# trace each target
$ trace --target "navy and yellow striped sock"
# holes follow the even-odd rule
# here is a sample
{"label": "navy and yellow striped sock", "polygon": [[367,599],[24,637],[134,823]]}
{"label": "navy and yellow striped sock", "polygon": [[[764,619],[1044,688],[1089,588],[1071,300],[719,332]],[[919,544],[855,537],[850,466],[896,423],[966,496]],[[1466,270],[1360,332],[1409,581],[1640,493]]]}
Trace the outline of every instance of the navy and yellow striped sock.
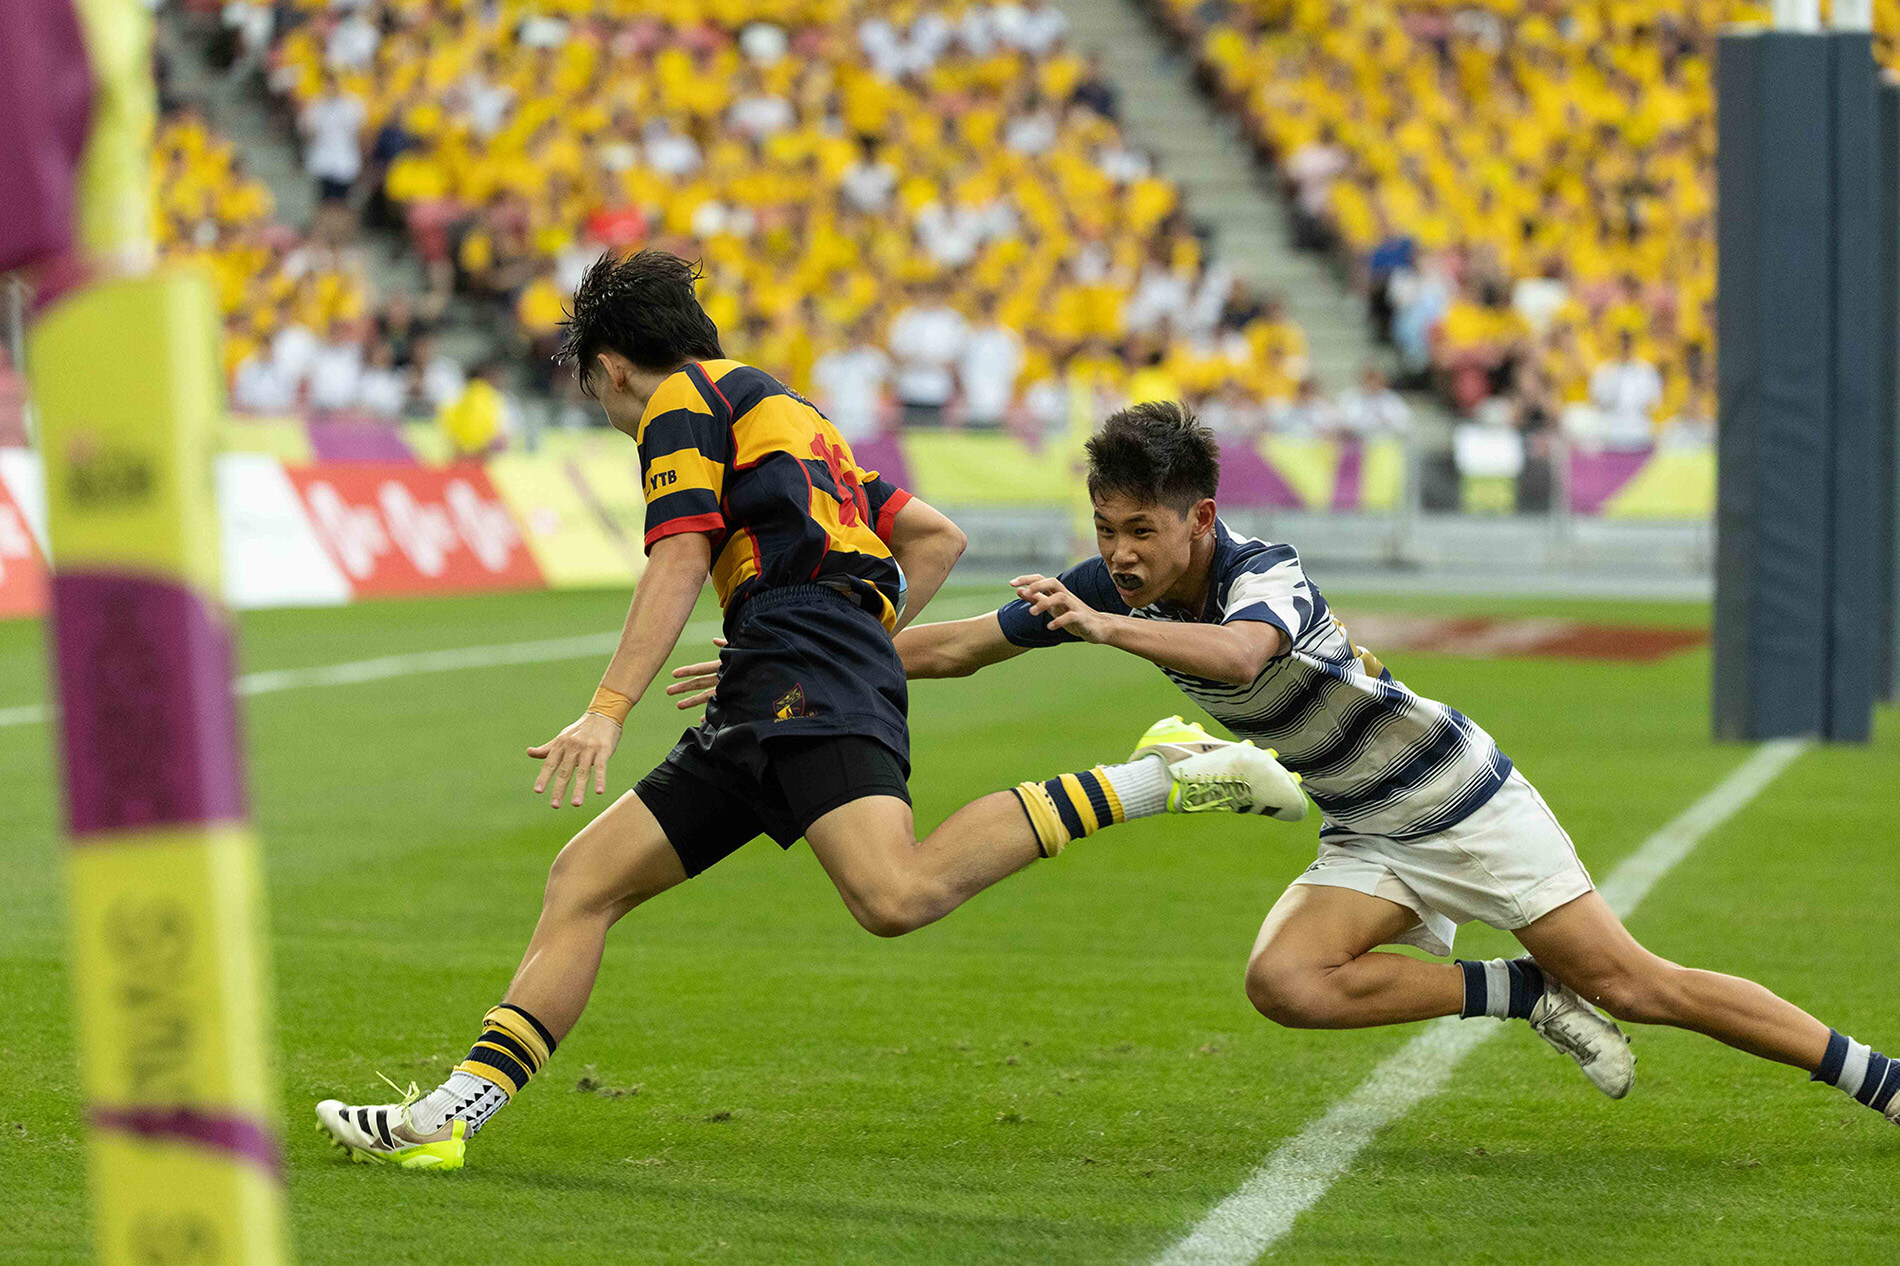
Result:
{"label": "navy and yellow striped sock", "polygon": [[1520,958],[1515,960],[1496,959],[1484,961],[1456,960],[1464,975],[1464,1002],[1460,1013],[1462,1017],[1487,1016],[1503,1019],[1513,1018],[1528,1019],[1532,1008],[1546,990],[1543,972],[1531,958]]}
{"label": "navy and yellow striped sock", "polygon": [[1101,828],[1128,820],[1128,811],[1102,766],[1090,770],[1066,774],[1044,781],[1027,781],[1012,789],[1035,832],[1043,857],[1055,857],[1072,840],[1089,836]]}
{"label": "navy and yellow striped sock", "polygon": [[482,1033],[456,1071],[468,1073],[494,1084],[512,1099],[544,1065],[557,1046],[547,1027],[523,1009],[504,1002],[491,1009],[484,1018]]}
{"label": "navy and yellow striped sock", "polygon": [[1900,1060],[1894,1060],[1834,1030],[1830,1030],[1830,1039],[1820,1067],[1811,1075],[1811,1080],[1825,1082],[1850,1095],[1862,1104],[1885,1114],[1900,1087]]}

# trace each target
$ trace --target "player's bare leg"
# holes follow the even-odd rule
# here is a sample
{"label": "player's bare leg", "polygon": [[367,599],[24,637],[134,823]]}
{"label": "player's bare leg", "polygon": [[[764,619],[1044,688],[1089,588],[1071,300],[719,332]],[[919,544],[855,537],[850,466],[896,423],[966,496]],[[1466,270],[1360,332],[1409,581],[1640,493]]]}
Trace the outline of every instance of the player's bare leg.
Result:
{"label": "player's bare leg", "polygon": [[1622,1098],[1633,1084],[1634,1062],[1623,1034],[1552,974],[1547,978],[1531,961],[1431,963],[1374,948],[1400,940],[1417,922],[1417,914],[1398,903],[1352,889],[1295,883],[1278,901],[1263,926],[1248,963],[1246,983],[1249,998],[1264,1015],[1285,1026],[1303,1028],[1354,1028],[1457,1015],[1525,1019],[1542,1038],[1576,1061],[1590,1081],[1612,1098]]}
{"label": "player's bare leg", "polygon": [[1814,1071],[1820,1068],[1831,1040],[1829,1027],[1759,984],[1737,977],[1681,966],[1655,955],[1639,944],[1599,894],[1593,892],[1574,900],[1515,933],[1541,966],[1613,1016],[1635,1023],[1668,1025],[1699,1032],[1754,1055]]}
{"label": "player's bare leg", "polygon": [[1515,933],[1544,969],[1611,1014],[1631,1022],[1667,1025],[1701,1033],[1745,1052],[1803,1069],[1900,1125],[1900,1063],[1831,1028],[1760,984],[1738,977],[1682,966],[1653,954],[1637,942],[1599,894],[1591,892],[1553,911]]}
{"label": "player's bare leg", "polygon": [[1301,1028],[1356,1028],[1421,1020],[1458,1013],[1463,1001],[1463,976],[1456,964],[1427,962],[1396,953],[1375,951],[1375,947],[1397,941],[1417,922],[1417,916],[1404,906],[1377,896],[1343,888],[1295,883],[1284,892],[1265,919],[1248,961],[1245,980],[1248,998],[1261,1013],[1283,1026]]}
{"label": "player's bare leg", "polygon": [[486,1066],[480,1075],[460,1066],[443,1085],[424,1097],[412,1091],[401,1104],[358,1107],[327,1099],[316,1109],[320,1125],[353,1159],[382,1161],[410,1168],[455,1168],[461,1164],[463,1145],[539,1068],[578,1021],[596,981],[608,929],[636,906],[687,879],[686,871],[659,824],[635,792],[629,791],[576,835],[557,856],[550,869],[539,920],[502,1005],[489,1013],[478,1049],[489,1049],[515,1073],[509,1086],[500,1085]]}
{"label": "player's bare leg", "polygon": [[687,873],[656,818],[631,790],[585,827],[561,850],[550,868],[540,918],[504,1000],[531,1013],[560,1041],[577,1023],[594,986],[609,928],[636,906],[687,879]]}
{"label": "player's bare leg", "polygon": [[868,795],[818,817],[806,830],[805,836],[859,923],[880,936],[899,936],[937,920],[980,891],[1037,859],[1056,855],[1073,840],[1118,823],[1165,812],[1194,813],[1213,810],[1291,816],[1304,813],[1305,797],[1269,752],[1244,743],[1210,739],[1204,751],[1175,755],[1138,748],[1131,761],[1082,771],[988,795],[961,808],[920,842],[916,837],[911,805],[896,796]]}
{"label": "player's bare leg", "polygon": [[805,837],[854,917],[870,932],[887,937],[905,934],[943,917],[972,896],[1043,856],[1039,840],[1015,792],[998,792],[964,806],[921,841],[916,838],[911,804],[893,796],[868,796],[833,810],[810,824]]}

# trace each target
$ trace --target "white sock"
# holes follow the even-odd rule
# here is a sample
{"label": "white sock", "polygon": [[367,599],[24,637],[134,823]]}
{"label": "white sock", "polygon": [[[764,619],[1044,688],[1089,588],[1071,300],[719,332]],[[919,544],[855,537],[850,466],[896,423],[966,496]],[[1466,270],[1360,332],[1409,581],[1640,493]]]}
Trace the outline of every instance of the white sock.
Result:
{"label": "white sock", "polygon": [[1100,766],[1100,773],[1112,788],[1123,809],[1124,821],[1164,813],[1172,780],[1168,764],[1159,752],[1122,764]]}
{"label": "white sock", "polygon": [[508,1096],[498,1084],[458,1069],[439,1088],[410,1105],[408,1112],[411,1128],[419,1135],[433,1134],[454,1118],[468,1121],[468,1135],[473,1136],[492,1115],[508,1102]]}

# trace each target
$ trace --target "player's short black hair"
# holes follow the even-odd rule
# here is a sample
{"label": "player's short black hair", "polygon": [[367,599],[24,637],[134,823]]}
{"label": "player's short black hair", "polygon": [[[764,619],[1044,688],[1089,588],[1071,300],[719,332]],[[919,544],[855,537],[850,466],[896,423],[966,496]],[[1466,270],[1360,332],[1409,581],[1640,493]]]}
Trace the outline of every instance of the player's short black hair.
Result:
{"label": "player's short black hair", "polygon": [[1215,497],[1219,479],[1219,450],[1214,434],[1180,402],[1156,401],[1137,404],[1112,415],[1086,445],[1090,498],[1121,494],[1144,504],[1165,505],[1185,515],[1198,501]]}
{"label": "player's short black hair", "polygon": [[702,273],[700,266],[665,251],[646,249],[621,258],[607,253],[589,268],[573,298],[556,363],[573,363],[583,389],[593,395],[591,379],[599,351],[615,351],[643,370],[672,371],[688,361],[723,358],[717,327],[700,306],[694,288]]}

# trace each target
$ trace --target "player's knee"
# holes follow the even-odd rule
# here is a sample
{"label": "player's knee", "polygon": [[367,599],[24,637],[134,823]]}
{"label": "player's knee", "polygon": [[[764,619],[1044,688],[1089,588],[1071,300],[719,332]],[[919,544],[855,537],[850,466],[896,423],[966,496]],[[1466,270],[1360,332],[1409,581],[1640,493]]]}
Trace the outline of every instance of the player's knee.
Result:
{"label": "player's knee", "polygon": [[848,904],[855,918],[869,932],[883,938],[894,938],[916,930],[937,918],[939,913],[929,891],[922,887],[911,885],[894,885],[854,894]]}
{"label": "player's knee", "polygon": [[583,835],[569,841],[551,863],[544,891],[543,910],[570,917],[617,919],[652,893],[637,891],[639,884],[626,875],[615,874],[594,855]]}
{"label": "player's knee", "polygon": [[1251,1003],[1262,1015],[1285,1028],[1323,1028],[1332,1026],[1338,1011],[1337,1000],[1327,985],[1323,974],[1307,965],[1262,954],[1249,962],[1245,980],[1246,993]]}

